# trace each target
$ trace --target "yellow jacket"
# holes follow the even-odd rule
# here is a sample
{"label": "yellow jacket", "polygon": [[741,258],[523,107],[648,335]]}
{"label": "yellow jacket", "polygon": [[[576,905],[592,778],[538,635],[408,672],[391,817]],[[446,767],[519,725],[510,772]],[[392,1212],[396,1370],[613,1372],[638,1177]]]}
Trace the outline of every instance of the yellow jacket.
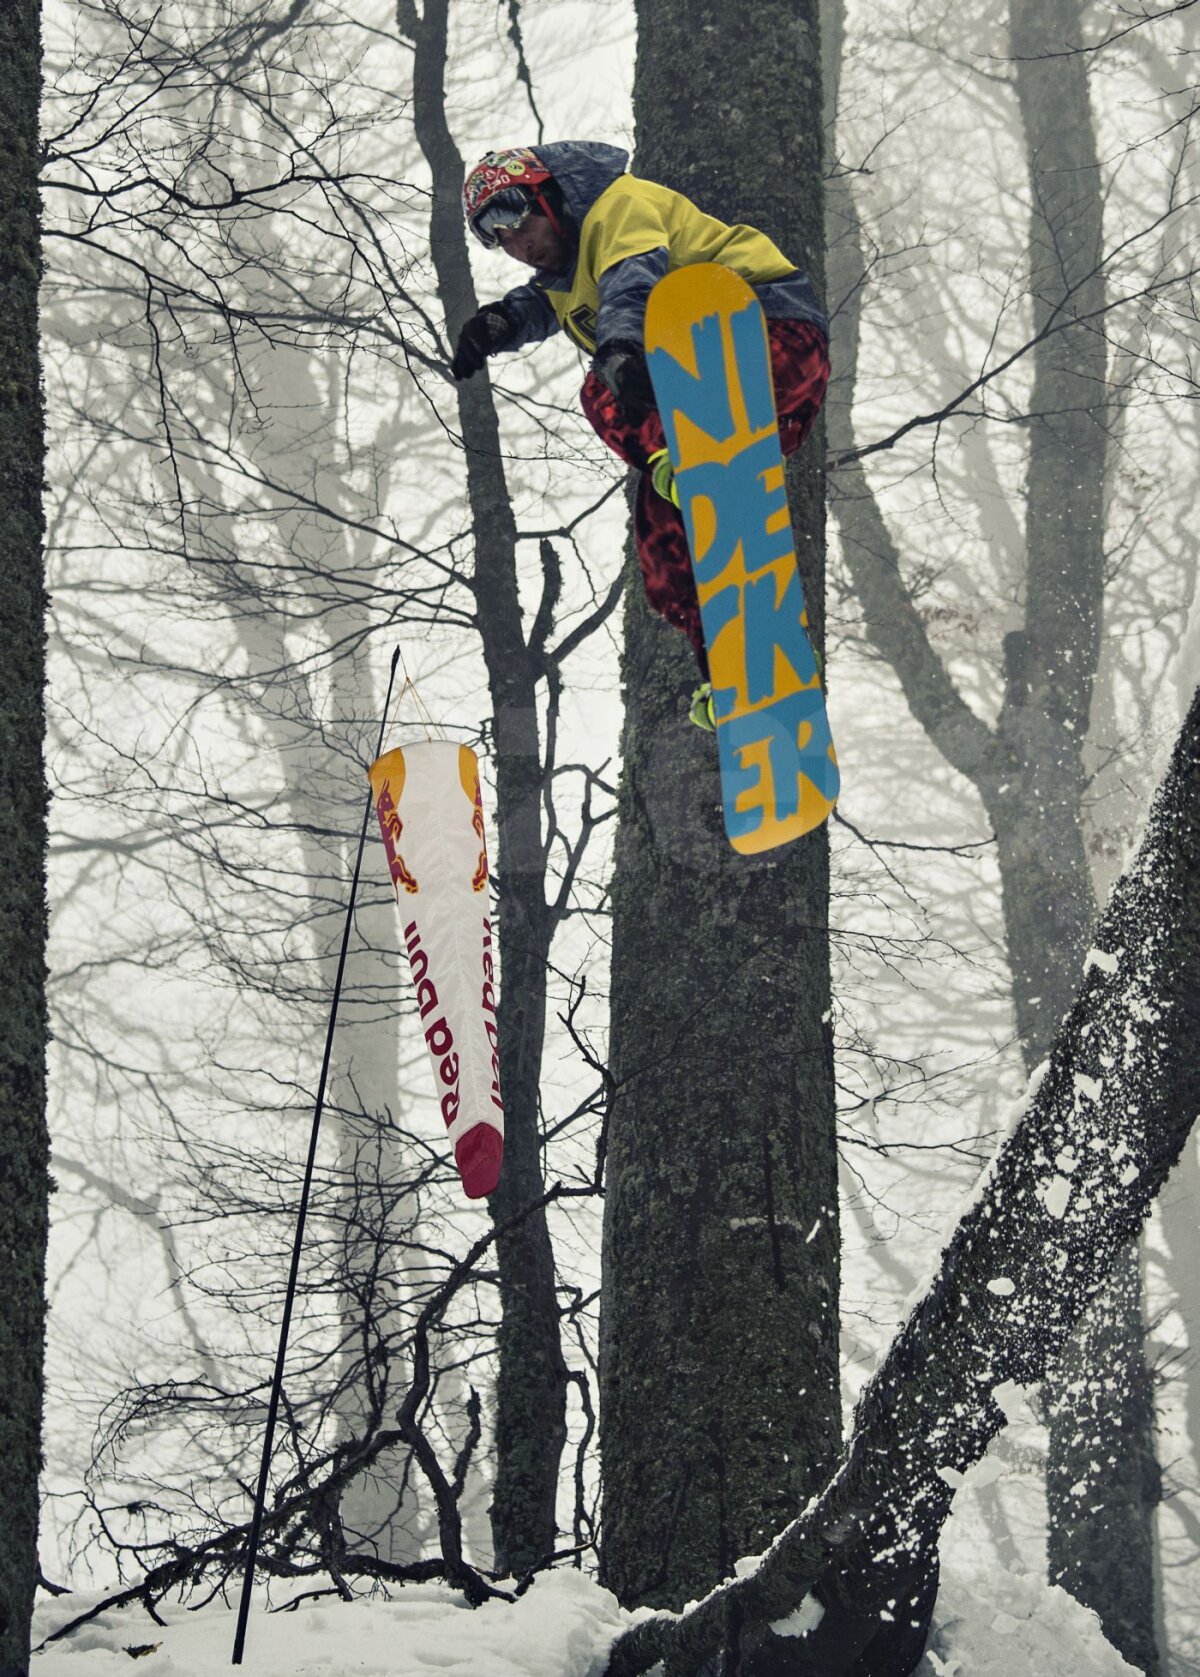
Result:
{"label": "yellow jacket", "polygon": [[810,281],[764,233],[744,224],[729,225],[701,211],[686,195],[623,172],[627,154],[614,147],[588,142],[567,142],[534,148],[559,185],[579,235],[571,266],[561,274],[539,272],[531,283],[508,292],[502,301],[516,329],[504,347],[511,350],[544,338],[561,328],[589,354],[616,340],[641,345],[646,301],[656,280],[672,269],[700,262],[720,262],[754,285],[768,317],[809,319],[827,333],[827,322]]}

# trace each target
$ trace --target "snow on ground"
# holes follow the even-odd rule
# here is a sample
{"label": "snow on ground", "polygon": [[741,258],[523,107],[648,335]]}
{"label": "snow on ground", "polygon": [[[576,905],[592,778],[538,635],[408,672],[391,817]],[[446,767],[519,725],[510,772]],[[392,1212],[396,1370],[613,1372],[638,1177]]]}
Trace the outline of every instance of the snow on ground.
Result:
{"label": "snow on ground", "polygon": [[[268,1612],[261,1594],[249,1621],[243,1668],[249,1677],[323,1677],[330,1673],[393,1677],[599,1677],[604,1650],[627,1621],[611,1595],[578,1572],[565,1570],[544,1576],[515,1604],[494,1601],[473,1612],[445,1585],[419,1585],[402,1588],[392,1598],[343,1603],[332,1597],[302,1603],[294,1612]],[[131,1673],[129,1649],[157,1644],[154,1651],[137,1658],[136,1677],[204,1677],[229,1670],[235,1614],[215,1603],[194,1614],[176,1605],[159,1609],[167,1628],[157,1627],[139,1607],[108,1615],[36,1656],[30,1671],[41,1677],[101,1677],[101,1673]],[[65,1597],[40,1611],[40,1634],[70,1617]]]}
{"label": "snow on ground", "polygon": [[[577,1571],[563,1570],[540,1577],[533,1588],[513,1604],[493,1600],[474,1612],[449,1588],[435,1584],[404,1587],[390,1598],[341,1603],[335,1596],[302,1603],[294,1612],[269,1612],[260,1591],[249,1622],[243,1668],[248,1677],[530,1677],[600,1677],[606,1648],[629,1620],[609,1593]],[[30,1677],[206,1677],[229,1671],[235,1614],[216,1602],[193,1614],[179,1605],[159,1608],[167,1627],[156,1626],[140,1607],[109,1614],[35,1656]],[[74,1596],[40,1607],[35,1633],[43,1635],[72,1617]],[[130,1649],[154,1646],[131,1666]]]}
{"label": "snow on ground", "polygon": [[[243,1668],[249,1677],[518,1677],[601,1677],[611,1640],[633,1621],[593,1579],[571,1569],[541,1576],[530,1591],[514,1604],[494,1601],[473,1612],[444,1585],[409,1586],[391,1598],[344,1604],[332,1597],[302,1602],[294,1612],[270,1612],[261,1593],[250,1621]],[[1133,1671],[1104,1639],[1094,1616],[1063,1592],[1034,1577],[974,1566],[955,1556],[953,1519],[944,1534],[942,1583],[933,1635],[917,1677],[1022,1677],[1051,1672],[1057,1677],[1124,1677]],[[163,1606],[164,1629],[137,1607],[109,1614],[35,1655],[30,1677],[170,1677],[215,1677],[229,1668],[235,1614],[219,1602],[192,1613],[180,1606]],[[42,1638],[82,1610],[92,1598],[79,1595],[40,1604],[35,1633]]]}
{"label": "snow on ground", "polygon": [[997,1571],[987,1576],[956,1571],[952,1558],[945,1555],[933,1634],[916,1677],[1047,1677],[1130,1677],[1135,1671],[1102,1636],[1096,1617],[1066,1592],[1039,1579]]}

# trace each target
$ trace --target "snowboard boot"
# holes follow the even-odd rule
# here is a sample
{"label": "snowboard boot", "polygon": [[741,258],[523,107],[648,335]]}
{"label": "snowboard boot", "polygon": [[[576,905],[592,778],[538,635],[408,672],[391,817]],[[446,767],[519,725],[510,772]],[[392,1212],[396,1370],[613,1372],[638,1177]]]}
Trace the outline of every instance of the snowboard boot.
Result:
{"label": "snowboard boot", "polygon": [[716,727],[711,681],[700,683],[693,694],[689,711],[689,720],[699,728],[706,732],[715,733]]}
{"label": "snowboard boot", "polygon": [[676,508],[680,508],[680,499],[668,450],[664,447],[650,456],[647,468],[655,491],[664,499],[672,503]]}

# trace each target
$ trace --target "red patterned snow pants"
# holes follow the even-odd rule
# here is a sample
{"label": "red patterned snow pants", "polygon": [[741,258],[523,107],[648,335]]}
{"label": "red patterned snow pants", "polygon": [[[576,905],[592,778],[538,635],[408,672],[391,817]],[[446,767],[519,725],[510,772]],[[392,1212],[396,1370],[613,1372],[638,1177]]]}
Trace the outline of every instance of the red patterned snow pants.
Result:
{"label": "red patterned snow pants", "polygon": [[[639,429],[628,425],[620,415],[613,395],[590,370],[581,391],[582,410],[602,440],[629,464],[642,472],[633,513],[635,542],[647,598],[653,610],[689,637],[705,679],[708,673],[698,601],[682,518],[676,507],[656,492],[646,469],[650,457],[666,443],[658,412],[651,412]],[[830,369],[825,337],[815,325],[791,319],[771,319],[767,323],[782,452],[787,457],[805,443],[824,400]]]}

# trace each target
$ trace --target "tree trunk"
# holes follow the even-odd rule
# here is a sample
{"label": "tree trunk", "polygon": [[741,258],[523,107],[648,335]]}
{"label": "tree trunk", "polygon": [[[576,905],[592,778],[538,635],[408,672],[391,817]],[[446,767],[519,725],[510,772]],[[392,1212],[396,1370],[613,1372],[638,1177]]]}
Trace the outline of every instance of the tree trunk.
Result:
{"label": "tree trunk", "polygon": [[0,840],[4,861],[0,889],[0,950],[5,978],[0,1024],[0,1240],[5,1272],[0,1292],[0,1361],[4,1386],[0,1421],[0,1677],[16,1677],[29,1671],[31,1617],[36,1576],[49,1176],[45,1102],[46,787],[43,763],[44,708],[43,428],[38,341],[37,290],[41,263],[37,178],[39,154],[40,14],[36,0],[15,0],[0,16],[0,223],[6,232],[0,257],[0,667]]}
{"label": "tree trunk", "polygon": [[[648,1619],[618,1639],[605,1677],[636,1677],[663,1659],[668,1677],[717,1669],[712,1657],[725,1650],[725,1669],[750,1677],[786,1672],[827,1677],[911,1677],[922,1651],[911,1648],[903,1661],[874,1661],[870,1620],[891,1628],[897,1600],[907,1608],[912,1584],[950,1509],[954,1487],[1004,1424],[1005,1385],[1038,1382],[1132,1240],[1200,1114],[1200,1060],[1193,1049],[1200,1023],[1200,697],[1198,692],[1154,806],[1137,860],[1118,884],[1095,935],[1097,952],[1028,1107],[945,1250],[940,1273],[901,1330],[861,1400],[845,1462],[821,1495],[785,1532],[755,1574],[711,1595],[684,1617]],[[825,1615],[810,1633],[781,1637],[768,1628],[796,1610],[811,1590]]]}
{"label": "tree trunk", "polygon": [[[1002,779],[981,788],[995,827],[1005,888],[1004,905],[1018,1030],[1029,1067],[1041,1060],[1070,1001],[1096,912],[1082,834],[1083,749],[1098,658],[1103,605],[1104,511],[1106,448],[1106,341],[1095,322],[1044,336],[1034,349],[1027,475],[1025,629],[1007,637],[1004,699],[997,730]],[[1082,0],[1011,0],[1010,43],[1028,160],[1031,197],[1029,281],[1035,334],[1103,308],[1102,185],[1096,156],[1085,59],[1061,50],[1077,39]]]}
{"label": "tree trunk", "polygon": [[[547,960],[555,922],[546,901],[546,859],[540,821],[543,776],[535,691],[543,664],[524,638],[517,587],[515,522],[506,485],[496,413],[486,373],[458,387],[475,549],[474,592],[495,720],[499,892],[498,933],[502,987],[498,1013],[502,1088],[506,1118],[504,1171],[489,1206],[496,1223],[504,1223],[544,1194],[538,1102],[544,1035]],[[561,1347],[553,1255],[543,1209],[526,1216],[497,1239],[501,1315],[496,1393],[496,1475],[492,1513],[495,1567],[502,1572],[521,1573],[555,1548],[558,1468],[566,1436],[566,1367]],[[477,308],[461,211],[463,164],[446,120],[445,87],[448,0],[427,0],[420,21],[406,5],[400,8],[401,30],[415,31],[414,112],[417,137],[433,175],[431,250],[451,338]]]}
{"label": "tree trunk", "polygon": [[[827,920],[829,843],[823,828],[777,854],[748,860],[733,853],[723,833],[714,746],[685,720],[696,668],[684,639],[650,616],[634,571],[626,604],[624,764],[614,878],[611,1065],[617,1089],[610,1121],[601,1308],[602,1576],[623,1603],[677,1606],[729,1573],[736,1556],[759,1549],[823,1479],[838,1447],[838,1230]],[[760,226],[821,285],[820,74],[816,3],[745,7],[639,0],[635,105],[638,173],[684,191],[715,215]],[[816,640],[823,630],[823,477],[819,439],[791,464],[788,480],[799,560]]]}
{"label": "tree trunk", "polygon": [[1161,1498],[1161,1476],[1154,1449],[1154,1400],[1152,1379],[1145,1355],[1140,1258],[1136,1244],[1119,1253],[1107,1282],[1050,1372],[1046,1394],[1051,1443],[1047,1471],[1047,1497],[1053,1515],[1049,1536],[1049,1576],[1097,1613],[1107,1637],[1129,1662],[1148,1674],[1159,1671],[1155,1606],[1154,1511]]}
{"label": "tree trunk", "polygon": [[[1095,913],[1082,816],[1084,773],[1082,754],[1099,651],[1103,598],[1107,340],[1095,322],[1043,340],[1036,350],[1028,474],[1026,631],[1009,639],[1009,671],[999,733],[1019,763],[1008,794],[990,799],[1003,875],[1015,881],[1004,900],[1017,1020],[1028,1067],[1042,1058],[1071,998]],[[1154,1410],[1145,1358],[1139,1257],[1125,1254],[1049,1382],[1049,1575],[1094,1611],[1117,1650],[1152,1677],[1159,1671],[1154,1618],[1153,1520],[1160,1489],[1154,1453]],[[1062,51],[1080,40],[1083,0],[1011,0],[1011,43],[1032,188],[1030,274],[1035,332],[1060,317],[1094,315],[1104,305],[1102,194],[1084,55]]]}

